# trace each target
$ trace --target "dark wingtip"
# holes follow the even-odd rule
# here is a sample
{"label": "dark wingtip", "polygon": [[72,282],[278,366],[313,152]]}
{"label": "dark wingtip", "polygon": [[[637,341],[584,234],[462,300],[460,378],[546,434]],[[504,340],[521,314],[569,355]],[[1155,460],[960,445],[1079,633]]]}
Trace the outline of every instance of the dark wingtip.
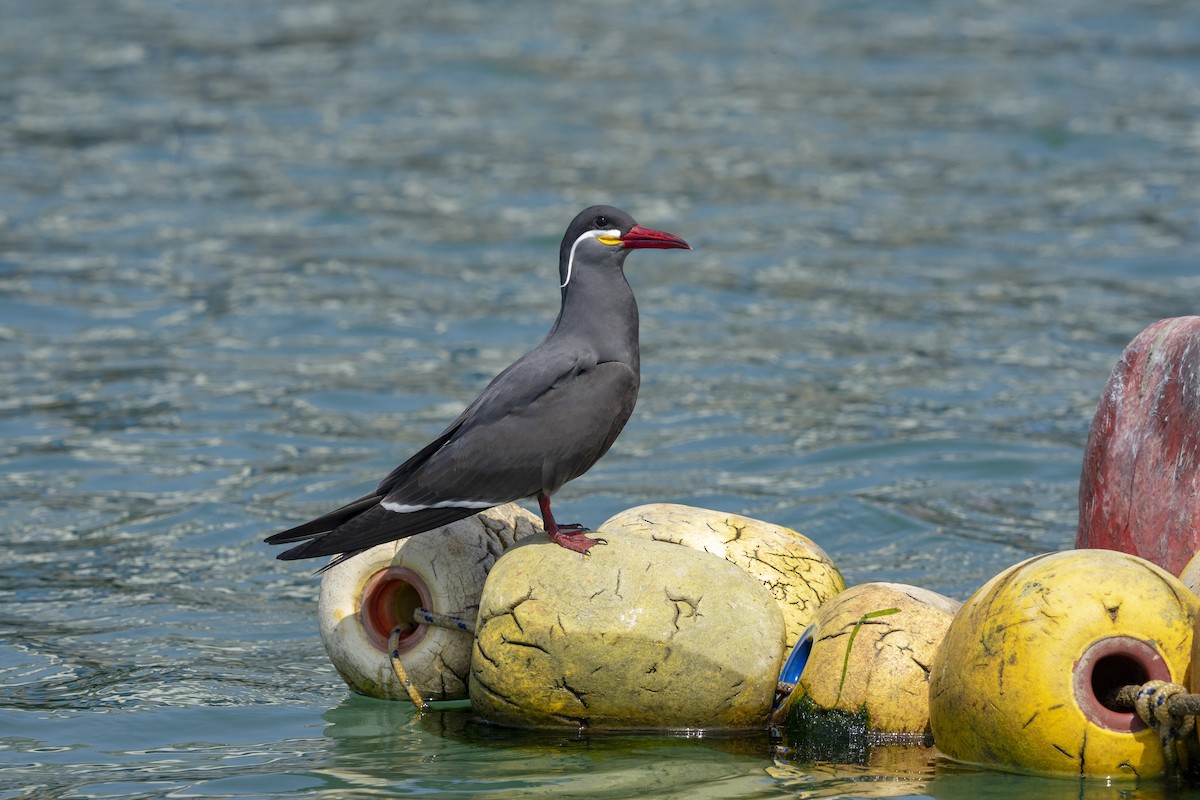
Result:
{"label": "dark wingtip", "polygon": [[276,555],[276,559],[286,561],[301,560],[325,554],[315,551],[319,550],[320,538],[315,539],[311,539],[298,546],[290,548]]}
{"label": "dark wingtip", "polygon": [[297,526],[268,536],[262,541],[269,545],[275,545],[304,542],[300,547],[292,548],[276,557],[283,560],[291,560],[329,554],[328,552],[305,555],[290,555],[317,541],[334,529],[377,505],[379,501],[379,495],[374,493],[357,499],[335,510]]}

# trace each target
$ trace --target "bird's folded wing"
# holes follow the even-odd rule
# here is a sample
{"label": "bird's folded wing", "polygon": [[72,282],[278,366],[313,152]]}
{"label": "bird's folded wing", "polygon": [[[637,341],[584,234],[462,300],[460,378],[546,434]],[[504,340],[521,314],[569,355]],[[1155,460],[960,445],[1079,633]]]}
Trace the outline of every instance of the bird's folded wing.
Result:
{"label": "bird's folded wing", "polygon": [[559,380],[520,406],[511,406],[508,414],[469,418],[415,470],[391,487],[383,501],[384,507],[403,512],[436,507],[485,507],[556,490],[591,467],[607,450],[631,414],[637,391],[637,374],[625,364],[608,361]]}
{"label": "bird's folded wing", "polygon": [[428,462],[448,445],[469,435],[473,444],[487,438],[483,435],[507,418],[523,415],[556,385],[595,365],[595,356],[585,351],[555,351],[543,344],[499,373],[481,393],[435,440],[397,467],[378,484],[377,492],[396,502],[413,504],[436,502],[440,499],[431,494],[422,496],[411,487],[406,494],[402,487],[411,484],[413,477],[419,474]]}

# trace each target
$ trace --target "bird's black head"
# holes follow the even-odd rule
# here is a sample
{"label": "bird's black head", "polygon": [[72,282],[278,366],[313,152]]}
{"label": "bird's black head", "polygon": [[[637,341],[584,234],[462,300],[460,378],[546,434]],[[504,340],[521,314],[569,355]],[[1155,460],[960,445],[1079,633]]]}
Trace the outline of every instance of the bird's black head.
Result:
{"label": "bird's black head", "polygon": [[565,288],[570,282],[578,263],[606,262],[613,258],[619,267],[629,249],[646,248],[671,249],[692,249],[684,240],[669,233],[640,227],[629,214],[612,206],[596,204],[580,212],[569,225],[560,247],[560,285]]}

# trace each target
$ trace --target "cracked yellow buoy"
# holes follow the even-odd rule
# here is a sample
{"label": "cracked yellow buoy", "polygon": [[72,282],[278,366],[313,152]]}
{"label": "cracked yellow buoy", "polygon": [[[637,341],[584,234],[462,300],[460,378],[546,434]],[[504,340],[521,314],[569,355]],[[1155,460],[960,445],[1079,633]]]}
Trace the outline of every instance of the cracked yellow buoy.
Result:
{"label": "cracked yellow buoy", "polygon": [[786,647],[790,649],[812,621],[820,604],[844,589],[846,584],[832,559],[812,540],[800,533],[785,527],[735,514],[677,504],[649,504],[625,510],[599,526],[600,533],[624,534],[682,545],[718,556],[740,567],[765,585],[779,604],[786,624]]}
{"label": "cracked yellow buoy", "polygon": [[501,553],[518,539],[542,529],[539,517],[514,504],[507,504],[410,538],[376,546],[327,570],[322,577],[318,607],[319,632],[331,661],[350,688],[362,694],[385,699],[408,700],[410,696],[394,671],[388,642],[392,631],[399,627],[397,650],[399,659],[418,694],[425,699],[456,699],[465,697],[472,638],[469,631],[414,622],[414,613],[418,608],[474,621],[486,575]]}
{"label": "cracked yellow buoy", "polygon": [[481,597],[469,685],[473,711],[486,720],[512,726],[617,729],[749,729],[766,727],[782,659],[784,630],[781,612],[766,589],[742,570],[715,556],[667,543],[608,533],[607,543],[594,548],[585,556],[550,543],[544,535],[534,535],[510,549],[493,567]]}
{"label": "cracked yellow buoy", "polygon": [[796,690],[785,700],[775,719],[785,717],[790,704],[805,696],[816,709],[863,713],[870,731],[924,735],[929,729],[928,685],[930,665],[961,603],[942,595],[919,587],[895,583],[868,583],[849,587],[819,607],[814,623],[796,648],[807,653]]}
{"label": "cracked yellow buoy", "polygon": [[1169,573],[1142,558],[1114,551],[1084,549],[1040,555],[1015,565],[990,580],[968,599],[954,620],[933,665],[930,688],[931,725],[938,750],[955,760],[1016,771],[1132,779],[1156,776],[1164,771],[1164,754],[1157,735],[1130,712],[1114,709],[1110,694],[1122,687],[1154,680],[1185,681],[1200,600]]}

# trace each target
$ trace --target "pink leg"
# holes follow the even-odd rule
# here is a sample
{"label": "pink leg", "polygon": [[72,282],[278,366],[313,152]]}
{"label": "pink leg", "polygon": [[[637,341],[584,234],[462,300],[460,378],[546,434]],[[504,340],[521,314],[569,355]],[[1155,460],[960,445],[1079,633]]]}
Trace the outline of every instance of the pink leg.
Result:
{"label": "pink leg", "polygon": [[588,550],[603,540],[590,538],[585,535],[586,528],[578,523],[558,525],[555,521],[550,508],[549,496],[538,494],[538,501],[545,529],[552,542],[575,552],[586,554]]}

